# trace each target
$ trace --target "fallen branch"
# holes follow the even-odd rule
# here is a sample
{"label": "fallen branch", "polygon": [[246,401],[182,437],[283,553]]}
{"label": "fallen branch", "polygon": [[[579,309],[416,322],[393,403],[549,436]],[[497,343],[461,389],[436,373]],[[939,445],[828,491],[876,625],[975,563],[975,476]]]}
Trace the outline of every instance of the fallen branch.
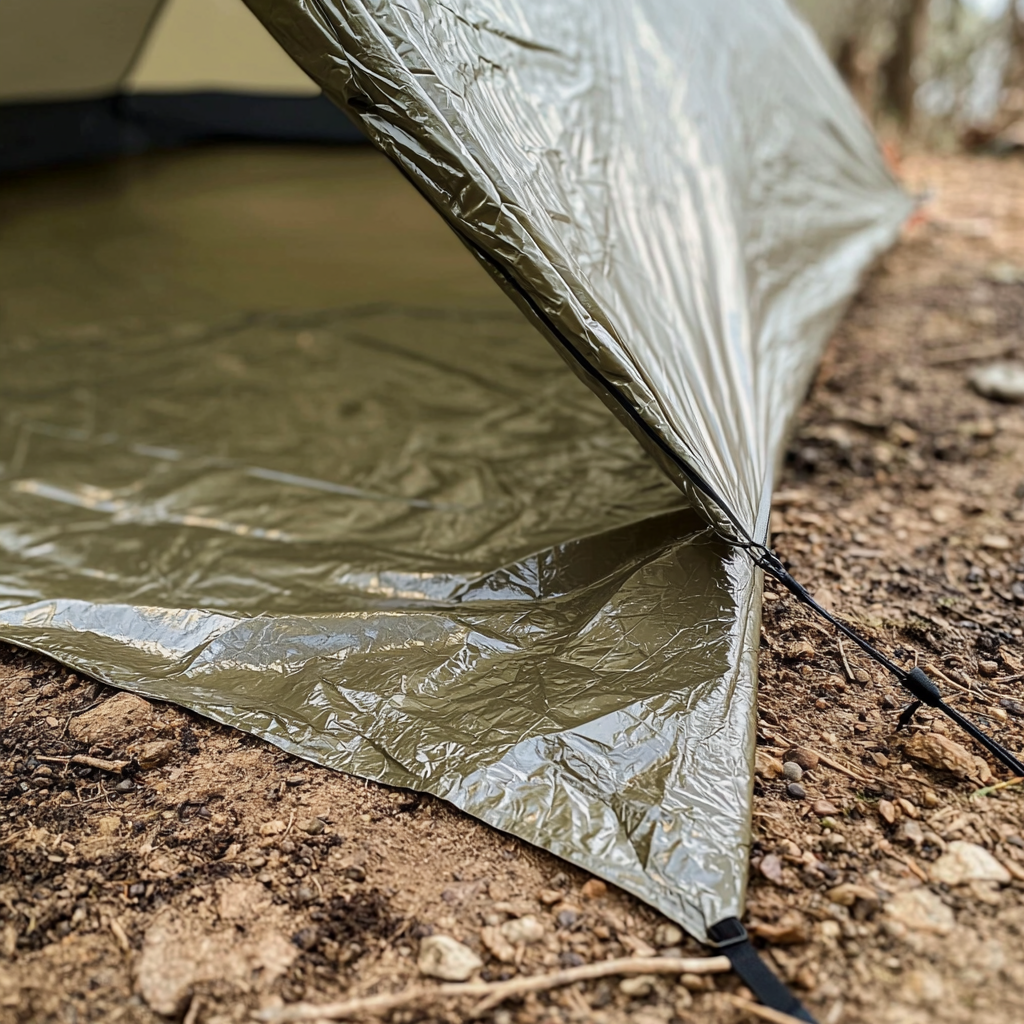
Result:
{"label": "fallen branch", "polygon": [[730,1000],[737,1008],[772,1024],[804,1024],[800,1019],[785,1013],[737,996],[731,996]]}
{"label": "fallen branch", "polygon": [[103,759],[81,754],[62,757],[36,756],[36,761],[59,764],[73,764],[102,770],[120,775],[129,765],[131,761],[115,761]]}
{"label": "fallen branch", "polygon": [[717,956],[686,958],[646,957],[630,957],[597,962],[542,975],[522,977],[502,982],[472,982],[456,984],[444,984],[434,987],[414,987],[398,993],[377,995],[324,1004],[297,1003],[285,1007],[257,1011],[253,1017],[268,1024],[283,1024],[329,1020],[343,1020],[364,1015],[379,1015],[416,1004],[423,1005],[443,1000],[471,997],[481,1000],[473,1009],[472,1016],[478,1016],[507,999],[612,975],[679,974],[708,974],[728,972],[732,968],[727,957]]}

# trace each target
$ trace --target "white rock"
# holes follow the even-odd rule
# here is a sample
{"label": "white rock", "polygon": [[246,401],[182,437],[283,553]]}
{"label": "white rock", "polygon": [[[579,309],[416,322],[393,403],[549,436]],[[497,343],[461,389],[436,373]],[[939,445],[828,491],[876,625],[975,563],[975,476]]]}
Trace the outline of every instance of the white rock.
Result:
{"label": "white rock", "polygon": [[534,917],[530,915],[507,921],[500,926],[501,933],[512,945],[536,943],[544,937],[544,926]]}
{"label": "white rock", "polygon": [[666,948],[679,946],[682,944],[684,937],[682,930],[672,923],[662,923],[655,929],[654,940],[656,945],[660,948]]}
{"label": "white rock", "polygon": [[629,976],[620,982],[619,989],[623,994],[633,998],[648,996],[654,987],[655,977],[648,975]]}
{"label": "white rock", "polygon": [[885,907],[885,912],[889,918],[911,930],[929,932],[941,935],[951,934],[955,925],[955,918],[951,909],[936,895],[926,888],[921,887],[897,894]]}
{"label": "white rock", "polygon": [[1004,361],[992,363],[975,369],[969,375],[969,383],[982,396],[1000,401],[1017,403],[1024,402],[1024,363],[1017,361]]}
{"label": "white rock", "polygon": [[931,867],[930,874],[934,881],[954,886],[976,881],[986,881],[1007,884],[1012,880],[1009,873],[992,854],[979,845],[963,841],[953,841],[948,844],[946,852],[936,860]]}
{"label": "white rock", "polygon": [[418,968],[421,974],[447,981],[465,981],[477,970],[483,966],[482,961],[472,950],[449,936],[443,935],[434,935],[424,938],[421,942],[418,960]]}

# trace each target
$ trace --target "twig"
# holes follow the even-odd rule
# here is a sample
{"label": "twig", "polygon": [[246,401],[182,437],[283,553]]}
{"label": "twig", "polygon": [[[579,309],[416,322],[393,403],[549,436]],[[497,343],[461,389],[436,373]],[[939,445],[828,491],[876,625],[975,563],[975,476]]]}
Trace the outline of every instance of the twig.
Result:
{"label": "twig", "polygon": [[729,996],[730,1000],[737,1008],[772,1024],[802,1024],[801,1020],[788,1014],[737,996]]}
{"label": "twig", "polygon": [[102,770],[113,773],[120,774],[132,762],[128,761],[113,761],[80,754],[71,756],[53,757],[36,755],[36,761],[59,764],[73,764]]}
{"label": "twig", "polygon": [[817,755],[821,763],[861,783],[869,783],[871,780],[859,774],[852,769],[841,762],[817,750],[812,751]]}
{"label": "twig", "polygon": [[199,995],[193,995],[190,1002],[188,1009],[184,1018],[181,1024],[197,1024],[200,1010],[201,1011],[204,1001]]}
{"label": "twig", "polygon": [[999,782],[992,785],[981,788],[970,794],[969,800],[972,800],[978,797],[987,796],[1012,786],[1018,785],[1024,782],[1024,777],[1013,777],[1011,779]]}
{"label": "twig", "polygon": [[842,666],[849,682],[857,682],[846,655],[841,636],[837,635],[838,647]]}
{"label": "twig", "polygon": [[481,1000],[473,1009],[471,1016],[478,1016],[509,998],[617,974],[707,974],[728,972],[732,968],[727,957],[717,956],[688,958],[632,957],[597,962],[542,975],[518,978],[503,982],[472,982],[456,984],[444,984],[434,987],[414,987],[398,993],[378,995],[319,1005],[304,1003],[259,1011],[254,1014],[254,1019],[271,1024],[349,1019],[363,1015],[379,1015],[407,1006],[472,996]]}
{"label": "twig", "polygon": [[109,919],[109,927],[123,953],[128,954],[131,952],[131,945],[126,933],[116,917],[112,916]]}

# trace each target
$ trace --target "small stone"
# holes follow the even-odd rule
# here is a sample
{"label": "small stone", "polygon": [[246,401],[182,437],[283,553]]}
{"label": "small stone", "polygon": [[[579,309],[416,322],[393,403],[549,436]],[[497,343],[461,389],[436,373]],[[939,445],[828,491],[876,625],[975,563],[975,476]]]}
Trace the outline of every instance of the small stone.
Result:
{"label": "small stone", "polygon": [[999,671],[999,666],[996,661],[984,660],[978,660],[978,670],[981,675],[989,677],[998,675]]}
{"label": "small stone", "polygon": [[296,827],[301,831],[310,835],[318,835],[324,832],[325,826],[323,820],[318,817],[306,819],[298,821]]}
{"label": "small stone", "polygon": [[924,886],[895,894],[890,902],[886,904],[885,913],[888,918],[910,930],[928,932],[940,935],[951,934],[955,926],[955,918],[952,910],[936,895]]}
{"label": "small stone", "polygon": [[445,981],[458,982],[469,980],[472,974],[483,966],[482,961],[471,949],[447,935],[432,935],[421,940],[419,955],[417,965],[421,974]]}
{"label": "small stone", "polygon": [[57,728],[60,724],[58,719],[52,716],[47,716],[45,720],[47,725],[51,728]]}
{"label": "small stone", "polygon": [[313,890],[304,885],[299,885],[294,892],[294,901],[300,905],[304,905],[312,901],[315,897]]}
{"label": "small stone", "polygon": [[781,859],[776,854],[769,854],[762,858],[758,866],[758,869],[762,876],[777,885],[782,885],[783,881],[783,868]]}
{"label": "small stone", "polygon": [[559,965],[564,968],[569,968],[581,966],[584,962],[582,957],[577,953],[573,951],[564,951],[558,955]]}
{"label": "small stone", "polygon": [[709,990],[709,986],[710,976],[690,973],[685,973],[680,976],[679,982],[682,987],[691,992],[704,992]]}
{"label": "small stone", "polygon": [[776,945],[794,945],[805,944],[810,938],[804,921],[799,913],[791,911],[787,913],[776,923],[762,923],[755,926],[752,930],[756,936]]}
{"label": "small stone", "polygon": [[505,938],[514,945],[521,944],[531,944],[539,941],[544,937],[545,931],[543,924],[536,918],[529,915],[508,921],[500,926],[500,931]]}
{"label": "small stone", "polygon": [[69,722],[68,731],[72,738],[83,744],[98,745],[113,749],[144,732],[152,725],[155,717],[153,706],[147,701],[131,693],[118,693]]}
{"label": "small stone", "polygon": [[905,819],[900,826],[897,835],[897,840],[905,844],[920,847],[924,842],[924,832],[920,824],[916,821],[912,819]]}
{"label": "small stone", "polygon": [[783,774],[786,779],[792,782],[801,782],[804,772],[800,765],[793,761],[787,761],[783,763]]}
{"label": "small stone", "polygon": [[301,773],[297,773],[287,777],[284,781],[287,786],[292,787],[297,787],[303,785],[307,780],[305,775]]}
{"label": "small stone", "polygon": [[790,782],[786,788],[786,793],[791,799],[798,800],[802,800],[806,798],[807,794],[805,788],[797,782]]}
{"label": "small stone", "polygon": [[793,747],[784,754],[784,762],[793,762],[797,764],[805,771],[812,771],[819,766],[820,759],[819,755],[814,751],[808,748],[802,747]]}
{"label": "small stone", "polygon": [[880,901],[876,892],[868,887],[850,883],[844,883],[829,889],[826,894],[830,901],[840,906],[851,907],[862,901],[877,910],[880,905]]}
{"label": "small stone", "polygon": [[275,819],[262,824],[259,829],[260,835],[265,836],[271,836],[278,835],[284,832],[287,826],[283,820]]}
{"label": "small stone", "polygon": [[887,824],[892,825],[896,819],[896,813],[894,804],[890,801],[884,799],[879,801],[878,806],[878,811],[879,815]]}
{"label": "small stone", "polygon": [[584,883],[581,889],[581,895],[586,899],[597,900],[607,895],[608,888],[605,882],[599,879],[593,878]]}
{"label": "small stone", "polygon": [[930,873],[933,881],[954,886],[976,881],[986,881],[1007,884],[1012,880],[1010,874],[996,858],[983,847],[966,841],[950,841],[946,850],[931,866]]}
{"label": "small stone", "polygon": [[579,913],[574,909],[566,908],[559,911],[556,916],[556,921],[559,928],[569,928],[573,926],[579,918]]}
{"label": "small stone", "polygon": [[482,943],[493,956],[502,963],[513,963],[516,955],[515,947],[502,933],[499,927],[493,926],[485,926],[481,931],[480,935]]}
{"label": "small stone", "polygon": [[130,779],[124,779],[118,782],[114,788],[116,792],[125,793],[134,791],[136,787],[135,783]]}
{"label": "small stone", "polygon": [[551,906],[558,903],[562,900],[564,895],[561,891],[553,889],[543,889],[538,892],[537,897],[538,901],[543,905],[547,906]]}
{"label": "small stone", "polygon": [[631,998],[641,998],[651,994],[654,988],[655,977],[647,975],[635,975],[637,976],[627,977],[622,980],[619,985],[619,990],[625,995]]}
{"label": "small stone", "polygon": [[782,761],[762,750],[755,751],[755,775],[770,779],[778,777],[784,773],[784,766]]}
{"label": "small stone", "polygon": [[906,815],[912,818],[917,818],[919,814],[917,807],[912,801],[903,797],[896,797],[895,802]]}
{"label": "small stone", "polygon": [[916,734],[910,737],[903,748],[907,756],[930,767],[951,772],[962,777],[973,775],[977,769],[974,757],[961,745],[938,733],[929,732]]}
{"label": "small stone", "polygon": [[982,547],[990,550],[999,551],[1009,551],[1013,546],[1012,541],[1006,535],[1000,534],[987,534],[982,537],[981,542]]}
{"label": "small stone", "polygon": [[815,800],[812,806],[813,813],[820,818],[825,818],[839,814],[840,810],[835,804],[825,799]]}
{"label": "small stone", "polygon": [[968,377],[968,382],[974,390],[984,397],[1002,402],[1015,403],[1024,402],[1024,362],[1006,360],[989,364],[973,369]]}
{"label": "small stone", "polygon": [[366,878],[366,873],[364,868],[359,865],[350,865],[345,867],[343,873],[346,879],[357,882],[364,882]]}
{"label": "small stone", "polygon": [[143,745],[139,751],[137,757],[140,768],[144,770],[149,770],[166,764],[172,757],[176,749],[176,742],[169,740],[156,740]]}
{"label": "small stone", "polygon": [[676,925],[669,922],[663,922],[656,927],[654,934],[654,942],[656,946],[662,949],[673,947],[680,946],[683,941],[684,937],[683,931]]}

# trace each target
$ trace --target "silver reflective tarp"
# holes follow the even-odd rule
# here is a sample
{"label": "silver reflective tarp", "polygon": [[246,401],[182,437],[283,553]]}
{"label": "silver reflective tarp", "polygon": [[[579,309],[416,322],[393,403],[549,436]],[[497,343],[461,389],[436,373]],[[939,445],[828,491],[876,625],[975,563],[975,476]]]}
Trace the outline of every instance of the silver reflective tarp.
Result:
{"label": "silver reflective tarp", "polygon": [[[0,462],[0,636],[48,652],[113,683],[191,707],[329,765],[438,794],[493,825],[551,850],[635,893],[703,937],[709,924],[742,911],[749,837],[760,580],[745,555],[720,539],[725,529],[765,536],[774,463],[828,333],[871,259],[893,240],[909,204],[886,173],[870,133],[808,33],[780,0],[342,2],[338,0],[246,0],[293,57],[349,113],[438,211],[555,348],[547,349],[522,319],[450,310],[256,313],[149,322],[145,316],[0,335]],[[317,216],[296,204],[293,236],[273,258],[331,268],[331,252],[312,258],[302,244]],[[52,267],[45,230],[19,279]],[[556,351],[642,443],[644,452],[556,357]],[[141,293],[160,293],[141,265],[135,278]],[[104,295],[105,268],[81,267]],[[411,278],[395,242],[395,281]],[[403,224],[379,229],[400,240]]]}

